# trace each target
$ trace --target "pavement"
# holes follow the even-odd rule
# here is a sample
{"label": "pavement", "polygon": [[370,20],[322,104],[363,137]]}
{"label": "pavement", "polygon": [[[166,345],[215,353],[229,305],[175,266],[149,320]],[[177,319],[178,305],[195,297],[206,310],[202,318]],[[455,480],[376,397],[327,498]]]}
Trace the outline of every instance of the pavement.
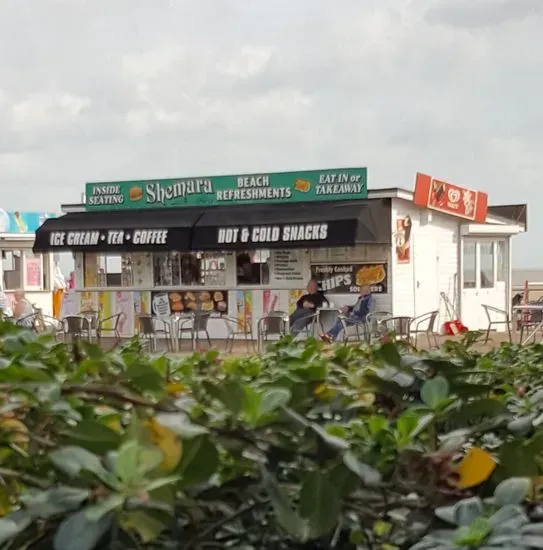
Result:
{"label": "pavement", "polygon": [[[507,333],[498,332],[492,332],[488,342],[484,344],[484,336],[474,345],[474,349],[483,352],[488,351],[504,342],[508,342],[508,337]],[[256,340],[253,346],[250,342],[248,346],[245,341],[235,341],[232,351],[228,350],[229,355],[241,356],[246,355],[257,351]],[[158,341],[158,352],[165,352],[172,356],[181,357],[192,354],[191,343],[187,340],[183,340],[181,348],[178,352],[170,352],[164,342]],[[212,340],[212,349],[216,349],[223,354],[226,353],[226,340]],[[420,349],[429,349],[425,336],[419,336],[419,345]],[[451,337],[443,336],[439,338],[440,345],[447,340],[460,341],[461,336]],[[195,350],[206,351],[210,349],[205,341],[201,341]],[[513,342],[519,342],[518,334],[513,333]],[[110,346],[104,342],[104,348],[108,349]]]}

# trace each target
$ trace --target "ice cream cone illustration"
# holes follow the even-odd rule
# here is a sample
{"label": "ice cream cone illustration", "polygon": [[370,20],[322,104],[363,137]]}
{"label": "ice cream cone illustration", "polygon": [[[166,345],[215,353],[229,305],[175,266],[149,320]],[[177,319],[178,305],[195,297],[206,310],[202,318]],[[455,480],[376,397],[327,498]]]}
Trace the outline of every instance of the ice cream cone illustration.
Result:
{"label": "ice cream cone illustration", "polygon": [[14,220],[17,226],[20,233],[26,233],[28,229],[22,218],[21,214],[19,211],[15,211],[14,214]]}

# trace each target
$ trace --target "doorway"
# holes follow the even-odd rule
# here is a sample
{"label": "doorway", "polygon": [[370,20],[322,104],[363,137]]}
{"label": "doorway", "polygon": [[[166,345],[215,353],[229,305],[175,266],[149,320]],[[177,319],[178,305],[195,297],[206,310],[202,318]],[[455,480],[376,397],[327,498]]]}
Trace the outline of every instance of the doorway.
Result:
{"label": "doorway", "polygon": [[414,292],[415,298],[414,311],[416,317],[439,309],[440,296],[439,295],[439,272],[437,246],[435,236],[430,233],[422,232],[417,234],[413,242],[415,249],[416,247],[417,260],[414,265]]}
{"label": "doorway", "polygon": [[463,323],[471,330],[478,330],[487,329],[488,321],[483,305],[488,305],[505,311],[509,310],[507,286],[509,270],[509,244],[507,238],[464,238],[462,242],[462,289],[461,318]]}

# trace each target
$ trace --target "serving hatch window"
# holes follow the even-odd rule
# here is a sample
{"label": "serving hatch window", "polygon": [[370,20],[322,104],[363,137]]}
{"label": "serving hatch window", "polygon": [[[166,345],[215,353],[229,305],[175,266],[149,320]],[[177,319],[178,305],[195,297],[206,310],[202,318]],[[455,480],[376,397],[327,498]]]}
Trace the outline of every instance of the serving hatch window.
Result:
{"label": "serving hatch window", "polygon": [[120,255],[108,255],[92,253],[85,253],[83,257],[84,287],[90,288],[95,287],[119,287],[132,285],[132,263],[130,254]]}
{"label": "serving hatch window", "polygon": [[265,285],[269,284],[270,272],[269,268],[270,250],[258,250],[256,251],[247,251],[239,252],[236,257],[237,285]]}
{"label": "serving hatch window", "polygon": [[224,254],[216,253],[184,253],[173,251],[153,254],[153,281],[155,287],[188,286],[205,286],[220,287],[226,285],[226,258]]}

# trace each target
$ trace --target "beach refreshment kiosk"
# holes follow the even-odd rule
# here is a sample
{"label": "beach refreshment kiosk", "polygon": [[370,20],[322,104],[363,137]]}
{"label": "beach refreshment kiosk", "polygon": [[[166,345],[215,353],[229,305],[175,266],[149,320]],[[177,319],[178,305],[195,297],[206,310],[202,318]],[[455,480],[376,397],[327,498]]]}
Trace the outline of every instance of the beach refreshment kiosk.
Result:
{"label": "beach refreshment kiosk", "polygon": [[24,290],[27,299],[46,315],[52,315],[52,299],[54,263],[52,255],[45,253],[33,253],[33,247],[36,230],[48,219],[53,218],[56,214],[45,212],[7,211],[0,209],[0,246],[2,261],[0,266],[2,287],[11,302],[15,290]]}
{"label": "beach refreshment kiosk", "polygon": [[86,203],[62,206],[64,216],[46,221],[38,230],[34,249],[36,253],[70,251],[75,253],[75,288],[64,314],[90,309],[100,310],[104,317],[123,311],[122,336],[131,336],[137,328],[137,314],[164,316],[207,310],[212,316],[208,329],[212,338],[225,338],[226,332],[222,314],[252,323],[255,335],[257,320],[271,310],[292,311],[308,280],[315,276],[334,307],[354,303],[362,285],[370,285],[376,297],[377,309],[412,317],[437,309],[444,323],[447,311],[440,294],[444,293],[471,329],[486,327],[482,303],[509,310],[512,236],[526,229],[526,223],[509,207],[488,207],[487,195],[418,173],[414,191],[396,188],[368,190],[366,167],[306,171],[86,184]]}

